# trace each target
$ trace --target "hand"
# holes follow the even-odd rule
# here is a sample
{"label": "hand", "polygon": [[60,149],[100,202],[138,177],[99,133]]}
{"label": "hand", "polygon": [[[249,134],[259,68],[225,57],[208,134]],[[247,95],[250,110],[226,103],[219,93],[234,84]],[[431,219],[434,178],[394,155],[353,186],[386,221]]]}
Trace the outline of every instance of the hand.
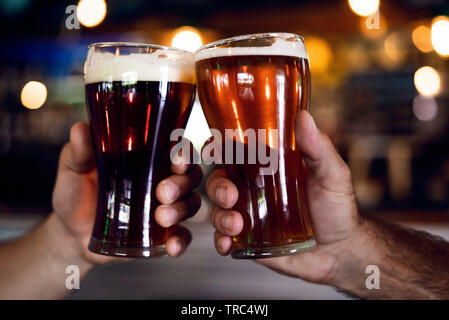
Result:
{"label": "hand", "polygon": [[[69,235],[71,245],[75,248],[65,248],[73,251],[90,264],[98,264],[118,260],[118,258],[103,256],[92,253],[87,249],[88,244],[93,227],[96,211],[98,186],[97,173],[89,129],[88,125],[84,123],[77,123],[71,128],[70,143],[64,146],[60,157],[57,177],[53,195],[54,220],[53,225],[60,232]],[[191,190],[200,184],[202,173],[199,166],[180,165],[172,165],[173,175],[165,179],[157,186],[156,193],[157,198],[162,204],[156,210],[155,217],[157,222],[164,227],[169,227],[195,214],[200,206],[200,197]],[[191,241],[191,234],[186,228],[179,226],[179,230],[167,240],[166,245],[167,254],[174,257],[182,254]]]}
{"label": "hand", "polygon": [[[301,110],[296,120],[296,139],[299,147],[302,151],[308,169],[307,182],[307,199],[317,246],[313,251],[295,255],[256,260],[260,263],[280,273],[301,278],[308,281],[323,283],[334,284],[341,280],[341,270],[342,260],[350,258],[350,247],[361,232],[362,220],[358,213],[349,169],[337,152],[328,137],[318,129],[309,113]],[[232,246],[231,236],[237,236],[243,229],[243,220],[241,214],[231,209],[238,199],[238,191],[234,184],[226,178],[224,170],[217,170],[210,175],[206,183],[206,190],[210,198],[216,205],[212,212],[211,219],[213,225],[217,230],[214,236],[215,247],[220,254],[225,255],[229,254]]]}

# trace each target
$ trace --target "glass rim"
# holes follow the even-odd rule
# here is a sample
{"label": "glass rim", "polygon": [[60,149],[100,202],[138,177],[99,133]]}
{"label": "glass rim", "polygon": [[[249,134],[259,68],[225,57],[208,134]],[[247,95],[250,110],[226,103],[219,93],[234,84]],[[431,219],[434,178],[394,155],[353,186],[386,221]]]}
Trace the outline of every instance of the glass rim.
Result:
{"label": "glass rim", "polygon": [[260,39],[273,37],[286,38],[293,38],[291,37],[297,38],[304,43],[304,38],[300,35],[294,33],[282,32],[269,32],[265,33],[261,33],[247,34],[230,37],[223,39],[218,40],[204,45],[197,49],[195,52],[197,52],[214,47],[221,46],[225,44],[239,41],[255,39]]}
{"label": "glass rim", "polygon": [[180,48],[176,48],[167,46],[152,44],[133,42],[97,42],[88,45],[88,48],[115,48],[119,47],[128,48],[145,48],[174,51],[182,53],[188,53],[192,54],[194,53]]}

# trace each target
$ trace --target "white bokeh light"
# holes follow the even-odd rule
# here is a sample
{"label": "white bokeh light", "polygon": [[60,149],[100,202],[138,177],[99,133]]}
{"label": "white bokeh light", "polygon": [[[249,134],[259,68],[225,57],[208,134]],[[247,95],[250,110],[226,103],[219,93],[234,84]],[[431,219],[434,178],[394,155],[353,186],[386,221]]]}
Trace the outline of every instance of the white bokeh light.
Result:
{"label": "white bokeh light", "polygon": [[415,72],[414,77],[414,83],[417,90],[420,94],[427,96],[431,96],[435,95],[439,92],[440,86],[440,77],[437,71],[433,68],[429,66],[425,66],[420,68]]}
{"label": "white bokeh light", "polygon": [[380,1],[381,0],[349,0],[348,3],[353,12],[360,16],[368,16],[373,14],[379,9]]}
{"label": "white bokeh light", "polygon": [[435,51],[440,55],[445,57],[449,55],[449,18],[444,16],[435,18],[432,24],[431,31],[431,39],[432,45]]}
{"label": "white bokeh light", "polygon": [[203,42],[199,33],[196,29],[189,27],[183,27],[176,31],[171,43],[171,47],[179,48],[187,51],[194,52],[200,47],[202,46]]}
{"label": "white bokeh light", "polygon": [[77,6],[77,18],[82,25],[86,27],[94,27],[100,24],[104,19],[106,15],[107,10],[107,6],[105,0],[80,0]]}

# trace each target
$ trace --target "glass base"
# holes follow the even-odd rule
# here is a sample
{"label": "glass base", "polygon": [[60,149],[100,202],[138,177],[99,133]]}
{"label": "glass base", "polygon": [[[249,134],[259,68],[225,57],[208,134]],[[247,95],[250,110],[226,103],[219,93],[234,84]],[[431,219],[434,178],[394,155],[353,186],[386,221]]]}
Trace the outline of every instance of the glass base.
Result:
{"label": "glass base", "polygon": [[95,238],[91,237],[91,239],[88,248],[91,252],[104,255],[111,256],[123,257],[128,258],[145,258],[162,257],[167,255],[165,248],[165,244],[160,246],[148,247],[140,247],[120,246],[115,243],[108,242],[104,242]]}
{"label": "glass base", "polygon": [[285,245],[281,246],[261,248],[248,248],[232,247],[231,254],[232,258],[237,259],[256,259],[277,257],[290,255],[307,252],[315,248],[317,244],[313,238],[302,242]]}

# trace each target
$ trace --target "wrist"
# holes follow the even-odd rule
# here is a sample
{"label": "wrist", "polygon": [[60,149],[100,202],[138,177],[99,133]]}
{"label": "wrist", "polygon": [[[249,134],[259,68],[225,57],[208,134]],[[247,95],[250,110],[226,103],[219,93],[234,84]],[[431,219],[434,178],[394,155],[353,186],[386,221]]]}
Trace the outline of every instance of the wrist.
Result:
{"label": "wrist", "polygon": [[353,292],[357,292],[360,290],[366,290],[365,284],[366,278],[370,275],[366,273],[366,268],[370,265],[376,265],[382,258],[375,240],[372,234],[374,230],[373,222],[368,219],[362,218],[360,223],[355,229],[352,236],[346,242],[342,247],[340,252],[336,252],[336,271],[329,284],[347,291]]}
{"label": "wrist", "polygon": [[62,266],[65,268],[70,265],[75,265],[79,267],[81,276],[85,274],[94,266],[91,262],[85,258],[84,251],[78,240],[66,227],[55,213],[52,213],[43,224],[46,244],[47,251],[50,258],[56,265]]}

